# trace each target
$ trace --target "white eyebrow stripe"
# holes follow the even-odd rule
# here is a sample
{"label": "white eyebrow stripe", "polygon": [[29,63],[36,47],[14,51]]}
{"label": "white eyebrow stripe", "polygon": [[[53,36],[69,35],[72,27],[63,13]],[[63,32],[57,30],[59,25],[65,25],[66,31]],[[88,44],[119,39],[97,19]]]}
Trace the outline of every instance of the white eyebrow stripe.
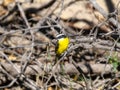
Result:
{"label": "white eyebrow stripe", "polygon": [[55,37],[57,38],[61,38],[59,37],[66,36],[64,34],[60,34]]}

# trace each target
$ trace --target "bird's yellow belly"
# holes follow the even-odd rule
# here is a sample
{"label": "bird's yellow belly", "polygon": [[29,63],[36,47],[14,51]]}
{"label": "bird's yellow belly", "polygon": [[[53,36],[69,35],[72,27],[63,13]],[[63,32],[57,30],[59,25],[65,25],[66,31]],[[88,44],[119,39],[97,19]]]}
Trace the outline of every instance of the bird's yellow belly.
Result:
{"label": "bird's yellow belly", "polygon": [[69,38],[64,38],[58,41],[58,46],[57,55],[60,55],[66,51],[68,47],[69,43]]}

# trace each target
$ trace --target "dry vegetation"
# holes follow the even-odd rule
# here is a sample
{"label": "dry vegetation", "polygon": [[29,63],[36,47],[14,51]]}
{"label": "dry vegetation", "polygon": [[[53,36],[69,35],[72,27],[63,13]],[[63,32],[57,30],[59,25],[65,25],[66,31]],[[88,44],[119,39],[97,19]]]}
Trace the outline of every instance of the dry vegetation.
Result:
{"label": "dry vegetation", "polygon": [[[120,21],[119,12],[120,0],[96,0],[36,0],[0,0],[0,90],[120,90],[120,42]],[[55,36],[60,33],[65,33],[70,39],[70,44],[68,49],[60,59],[56,63],[55,46],[56,41]]]}

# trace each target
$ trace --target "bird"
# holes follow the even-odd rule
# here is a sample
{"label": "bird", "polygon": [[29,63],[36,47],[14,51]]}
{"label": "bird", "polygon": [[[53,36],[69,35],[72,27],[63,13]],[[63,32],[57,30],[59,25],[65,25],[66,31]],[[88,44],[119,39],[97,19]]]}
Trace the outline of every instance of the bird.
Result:
{"label": "bird", "polygon": [[55,50],[56,54],[56,56],[61,56],[68,48],[70,41],[70,39],[68,38],[69,37],[64,34],[58,34],[56,37],[57,41]]}

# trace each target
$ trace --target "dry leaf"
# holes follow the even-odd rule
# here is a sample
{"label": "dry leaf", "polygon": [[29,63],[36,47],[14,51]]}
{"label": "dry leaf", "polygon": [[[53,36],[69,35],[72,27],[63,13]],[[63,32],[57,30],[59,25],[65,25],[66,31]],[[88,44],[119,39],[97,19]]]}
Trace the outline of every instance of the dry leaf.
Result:
{"label": "dry leaf", "polygon": [[15,1],[16,0],[3,0],[3,6],[7,6]]}
{"label": "dry leaf", "polygon": [[9,58],[8,56],[9,60],[13,61],[17,59],[17,57],[16,56],[12,54],[11,56],[10,54]]}

